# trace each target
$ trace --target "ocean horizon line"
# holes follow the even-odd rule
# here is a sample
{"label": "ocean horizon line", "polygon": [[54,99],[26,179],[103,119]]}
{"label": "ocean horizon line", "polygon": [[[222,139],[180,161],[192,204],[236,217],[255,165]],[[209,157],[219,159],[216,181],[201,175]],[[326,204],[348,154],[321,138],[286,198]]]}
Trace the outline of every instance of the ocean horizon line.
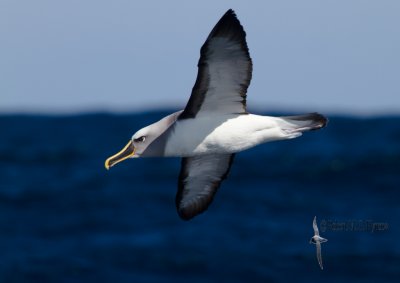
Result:
{"label": "ocean horizon line", "polygon": [[[61,110],[48,110],[26,109],[8,110],[0,109],[0,117],[8,116],[32,116],[55,117],[72,117],[79,116],[102,115],[120,116],[162,113],[169,114],[183,109],[179,107],[166,106],[168,107],[146,107],[142,109],[133,108],[131,109],[107,109],[97,108],[79,109],[73,110],[69,109]],[[377,118],[400,117],[400,110],[386,111],[382,110],[370,111],[359,111],[332,110],[314,109],[314,110],[299,108],[293,108],[289,109],[286,107],[271,107],[267,110],[263,110],[262,107],[253,107],[251,113],[255,114],[275,116],[284,115],[292,115],[306,113],[317,112],[329,117],[339,117],[367,119]]]}

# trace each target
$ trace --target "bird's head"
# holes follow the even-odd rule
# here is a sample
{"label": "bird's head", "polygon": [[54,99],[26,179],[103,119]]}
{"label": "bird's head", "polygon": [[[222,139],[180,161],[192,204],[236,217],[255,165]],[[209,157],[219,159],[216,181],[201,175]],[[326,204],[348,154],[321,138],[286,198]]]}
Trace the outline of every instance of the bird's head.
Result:
{"label": "bird's head", "polygon": [[176,120],[182,111],[179,111],[165,117],[159,121],[155,123],[145,127],[136,132],[132,137],[128,143],[121,151],[114,155],[108,158],[105,162],[105,167],[108,171],[108,169],[116,164],[129,158],[136,158],[142,156],[163,156],[164,152],[165,142],[166,142],[165,138],[161,138],[166,131]]}
{"label": "bird's head", "polygon": [[108,169],[116,164],[129,158],[136,158],[141,156],[146,149],[157,136],[153,133],[151,125],[141,129],[135,133],[129,141],[127,145],[120,151],[114,155],[108,158],[105,162],[105,167],[108,171]]}

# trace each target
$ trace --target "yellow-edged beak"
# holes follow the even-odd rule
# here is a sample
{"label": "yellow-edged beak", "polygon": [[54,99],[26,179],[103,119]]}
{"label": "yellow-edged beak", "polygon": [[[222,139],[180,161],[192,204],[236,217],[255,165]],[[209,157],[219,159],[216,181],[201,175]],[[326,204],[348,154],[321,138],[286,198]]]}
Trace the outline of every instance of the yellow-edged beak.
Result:
{"label": "yellow-edged beak", "polygon": [[132,141],[129,141],[128,143],[121,151],[114,155],[108,158],[105,162],[105,167],[107,170],[111,167],[120,162],[135,155],[135,148],[132,143]]}

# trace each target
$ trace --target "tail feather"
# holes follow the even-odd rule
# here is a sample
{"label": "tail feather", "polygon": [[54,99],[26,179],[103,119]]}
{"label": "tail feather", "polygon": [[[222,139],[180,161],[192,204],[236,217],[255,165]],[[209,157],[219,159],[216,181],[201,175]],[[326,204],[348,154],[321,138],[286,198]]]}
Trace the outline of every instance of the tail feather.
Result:
{"label": "tail feather", "polygon": [[322,115],[318,113],[311,113],[307,114],[294,116],[288,116],[280,117],[285,123],[286,125],[282,127],[285,131],[292,133],[300,133],[306,131],[317,130],[322,128],[326,126],[328,122],[328,119]]}

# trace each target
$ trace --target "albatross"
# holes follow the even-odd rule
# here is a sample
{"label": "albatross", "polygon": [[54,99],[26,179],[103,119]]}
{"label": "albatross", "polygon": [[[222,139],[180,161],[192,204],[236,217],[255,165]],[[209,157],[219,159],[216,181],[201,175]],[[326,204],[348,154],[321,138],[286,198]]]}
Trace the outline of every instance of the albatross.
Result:
{"label": "albatross", "polygon": [[321,244],[328,241],[328,240],[324,238],[319,235],[319,231],[316,219],[316,216],[315,216],[313,221],[313,225],[314,235],[310,240],[310,244],[312,243],[316,245],[316,253],[318,262],[321,269],[322,271],[323,269],[322,257],[321,252]]}
{"label": "albatross", "polygon": [[302,115],[278,117],[254,115],[248,112],[246,106],[246,93],[252,77],[252,63],[246,41],[246,34],[234,11],[230,9],[225,13],[212,30],[201,48],[197,78],[186,106],[183,110],[171,114],[154,123],[143,128],[134,133],[128,143],[122,150],[105,161],[105,167],[108,169],[118,163],[129,158],[146,157],[182,157],[178,184],[178,188],[175,201],[178,214],[183,220],[188,220],[207,210],[223,180],[226,179],[236,153],[266,142],[291,139],[301,136],[303,132],[323,128],[328,120],[319,113],[311,113]]}

